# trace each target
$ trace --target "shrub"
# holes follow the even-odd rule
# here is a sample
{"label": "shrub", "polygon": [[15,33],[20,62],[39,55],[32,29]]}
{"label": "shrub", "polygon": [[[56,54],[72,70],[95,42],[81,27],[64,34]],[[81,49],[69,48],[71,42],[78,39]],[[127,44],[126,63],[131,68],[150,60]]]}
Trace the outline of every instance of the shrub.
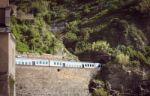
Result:
{"label": "shrub", "polygon": [[66,39],[69,41],[73,41],[77,40],[77,35],[75,33],[69,32],[67,33],[66,34]]}
{"label": "shrub", "polygon": [[141,64],[140,63],[140,61],[136,60],[132,61],[129,62],[134,66]]}
{"label": "shrub", "polygon": [[92,46],[92,50],[96,51],[100,51],[109,52],[111,49],[109,44],[105,41],[96,41],[98,42],[93,42]]}
{"label": "shrub", "polygon": [[107,91],[105,89],[101,88],[99,89],[95,89],[94,94],[93,92],[93,96],[108,96],[107,93]]}
{"label": "shrub", "polygon": [[17,48],[16,46],[17,51],[22,52],[28,52],[29,50],[29,49],[28,45],[19,41],[17,41]]}
{"label": "shrub", "polygon": [[120,53],[116,55],[116,59],[117,63],[122,64],[129,64],[129,59],[130,59],[128,55],[125,55],[124,53]]}

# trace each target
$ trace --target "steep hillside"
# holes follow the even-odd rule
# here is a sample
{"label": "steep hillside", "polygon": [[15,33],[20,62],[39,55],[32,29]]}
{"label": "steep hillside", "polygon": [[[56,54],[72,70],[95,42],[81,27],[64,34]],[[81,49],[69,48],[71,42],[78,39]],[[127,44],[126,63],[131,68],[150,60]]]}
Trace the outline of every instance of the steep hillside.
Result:
{"label": "steep hillside", "polygon": [[96,80],[92,80],[90,83],[90,91],[93,95],[94,96],[110,96],[108,95],[115,96],[149,96],[150,92],[150,66],[143,66],[127,65],[113,64],[107,64],[101,69],[103,70],[99,71],[95,77]]}
{"label": "steep hillside", "polygon": [[[20,52],[28,52],[51,53],[55,54],[69,52],[79,57],[80,60],[84,60],[91,61],[100,62],[104,64],[110,73],[104,73],[108,79],[101,78],[95,78],[99,80],[94,81],[94,84],[101,83],[101,79],[103,83],[99,85],[97,90],[94,86],[93,96],[106,96],[108,90],[105,82],[108,81],[112,84],[114,90],[120,91],[122,87],[114,86],[112,82],[122,82],[122,79],[118,79],[121,75],[116,73],[120,72],[126,77],[130,84],[134,81],[134,76],[137,76],[137,82],[142,81],[146,78],[141,78],[141,74],[136,74],[136,71],[132,71],[139,68],[139,72],[143,72],[144,73],[143,69],[149,70],[150,62],[150,1],[148,0],[11,0],[12,14],[11,23],[12,31],[16,37],[17,41],[17,50]],[[129,88],[133,93],[137,91],[129,85],[123,84],[123,88]],[[133,73],[129,76],[127,71],[123,69],[124,67],[128,69],[129,67],[129,72]],[[114,73],[112,77],[117,79],[110,79],[111,72]],[[146,74],[147,77],[146,80],[149,80],[149,74]],[[99,86],[103,86],[104,88],[100,88],[99,90]],[[146,90],[150,87],[145,86],[148,88],[142,90]],[[98,71],[98,77],[100,76]],[[136,88],[140,88],[137,85]],[[109,64],[111,65],[109,68]]]}
{"label": "steep hillside", "polygon": [[[100,50],[102,46],[108,43],[112,48],[127,47],[132,48],[141,52],[149,50],[149,36],[150,32],[149,28],[150,24],[149,25],[150,18],[149,14],[150,8],[149,9],[150,4],[149,0],[124,0],[126,1],[118,0],[94,0],[96,1],[90,0],[19,0],[11,0],[12,8],[12,30],[16,37],[17,41],[17,50],[23,52],[25,51],[45,53],[57,53],[62,51],[64,46],[63,47],[63,43],[67,49],[72,53],[80,57],[84,57],[89,61],[89,55],[97,50],[102,51],[105,49]],[[145,55],[147,59],[147,57],[144,53],[143,55]],[[110,51],[112,50],[107,50]],[[106,53],[108,52],[103,52]]]}
{"label": "steep hillside", "polygon": [[65,47],[61,39],[58,39],[50,29],[51,15],[49,9],[49,1],[37,0],[29,1],[31,0],[10,0],[10,6],[12,10],[11,13],[11,29],[14,34],[16,38],[16,42],[17,44],[16,48],[18,52],[27,52],[40,53],[40,54],[44,53],[53,54],[62,55],[65,57],[69,57],[69,59],[72,59],[77,58],[69,52]]}

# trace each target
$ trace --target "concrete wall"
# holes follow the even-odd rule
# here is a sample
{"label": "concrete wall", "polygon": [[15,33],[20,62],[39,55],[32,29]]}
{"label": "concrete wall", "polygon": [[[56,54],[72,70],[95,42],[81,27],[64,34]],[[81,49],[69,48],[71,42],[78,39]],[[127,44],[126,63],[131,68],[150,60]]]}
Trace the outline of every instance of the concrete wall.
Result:
{"label": "concrete wall", "polygon": [[4,75],[0,75],[0,96],[8,96],[9,92],[8,94],[8,79],[6,74]]}
{"label": "concrete wall", "polygon": [[8,41],[9,43],[8,39],[9,37],[8,33],[6,33],[2,32],[4,33],[0,32],[0,72],[6,72],[7,74],[8,70],[8,60],[9,62],[8,58],[9,60],[8,55],[8,51],[9,53],[8,48]]}
{"label": "concrete wall", "polygon": [[15,96],[13,95],[14,93],[15,88],[14,90],[14,88],[15,84],[14,86],[15,74],[15,42],[14,38],[13,38],[11,33],[5,32],[0,32],[0,45],[1,43],[0,50],[0,96]]}
{"label": "concrete wall", "polygon": [[0,96],[13,96],[15,95],[14,90],[14,86],[15,86],[14,82],[15,78],[15,41],[13,37],[12,38],[12,33],[9,33],[7,29],[9,29],[5,26],[9,26],[10,21],[9,17],[10,19],[10,17],[9,0],[0,0],[0,30],[1,28],[0,33]]}
{"label": "concrete wall", "polygon": [[0,45],[1,43],[0,50],[0,72],[4,72],[9,74],[10,76],[10,74],[14,76],[15,76],[15,42],[13,38],[11,33],[0,32]]}
{"label": "concrete wall", "polygon": [[9,0],[0,0],[0,7],[2,8],[10,6],[9,5]]}
{"label": "concrete wall", "polygon": [[14,80],[15,78],[15,63],[16,65],[15,60],[15,41],[13,36],[10,32],[9,37],[9,65],[8,69],[9,69],[8,73],[11,75]]}

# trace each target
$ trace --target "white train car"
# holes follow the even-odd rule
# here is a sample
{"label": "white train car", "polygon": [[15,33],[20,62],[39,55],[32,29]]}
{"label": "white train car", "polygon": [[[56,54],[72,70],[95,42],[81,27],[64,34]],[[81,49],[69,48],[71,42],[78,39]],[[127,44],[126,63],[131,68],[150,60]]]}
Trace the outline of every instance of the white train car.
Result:
{"label": "white train car", "polygon": [[62,61],[54,60],[50,60],[50,66],[57,67],[55,66],[60,67],[68,67],[81,68],[95,68],[99,67],[100,63],[84,62],[80,62],[70,61]]}
{"label": "white train car", "polygon": [[67,67],[70,68],[68,67],[77,68],[96,68],[101,67],[101,64],[99,63],[85,62],[70,61],[55,60],[41,59],[30,58],[26,58],[18,57],[20,58],[16,58],[16,64],[22,65],[26,65],[39,66],[47,66],[52,67],[50,66],[55,67]]}
{"label": "white train car", "polygon": [[58,66],[56,67],[63,67],[63,62],[61,62],[63,61],[53,60],[48,61],[50,62],[50,66],[54,67]]}
{"label": "white train car", "polygon": [[24,58],[16,58],[16,64],[21,65],[32,65],[32,61],[34,61],[32,59]]}
{"label": "white train car", "polygon": [[31,65],[36,66],[34,65],[41,66],[49,66],[49,60],[43,59],[37,59],[31,58],[33,59],[27,58],[16,58],[16,64],[21,65]]}
{"label": "white train car", "polygon": [[82,68],[97,68],[100,63],[96,63],[88,62],[82,62]]}
{"label": "white train car", "polygon": [[34,65],[39,66],[51,66],[49,64],[49,60],[43,59],[33,59],[35,60],[31,63]]}

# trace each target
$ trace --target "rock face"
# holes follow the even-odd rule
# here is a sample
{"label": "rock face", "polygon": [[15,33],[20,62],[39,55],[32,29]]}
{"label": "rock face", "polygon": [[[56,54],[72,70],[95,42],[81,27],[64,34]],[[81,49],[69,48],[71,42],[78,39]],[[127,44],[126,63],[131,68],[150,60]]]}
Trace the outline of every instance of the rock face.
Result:
{"label": "rock face", "polygon": [[59,69],[55,67],[46,67],[28,66],[16,66],[16,84],[17,96],[90,96],[88,89],[88,85],[92,75],[94,71],[93,69],[73,69],[67,68]]}
{"label": "rock face", "polygon": [[103,67],[103,68],[100,73],[96,76],[100,76],[101,80],[102,80],[106,82],[106,89],[108,90],[109,94],[115,94],[115,96],[149,96],[150,92],[150,67],[145,65],[139,66],[125,66],[117,64],[107,64],[107,65]]}

